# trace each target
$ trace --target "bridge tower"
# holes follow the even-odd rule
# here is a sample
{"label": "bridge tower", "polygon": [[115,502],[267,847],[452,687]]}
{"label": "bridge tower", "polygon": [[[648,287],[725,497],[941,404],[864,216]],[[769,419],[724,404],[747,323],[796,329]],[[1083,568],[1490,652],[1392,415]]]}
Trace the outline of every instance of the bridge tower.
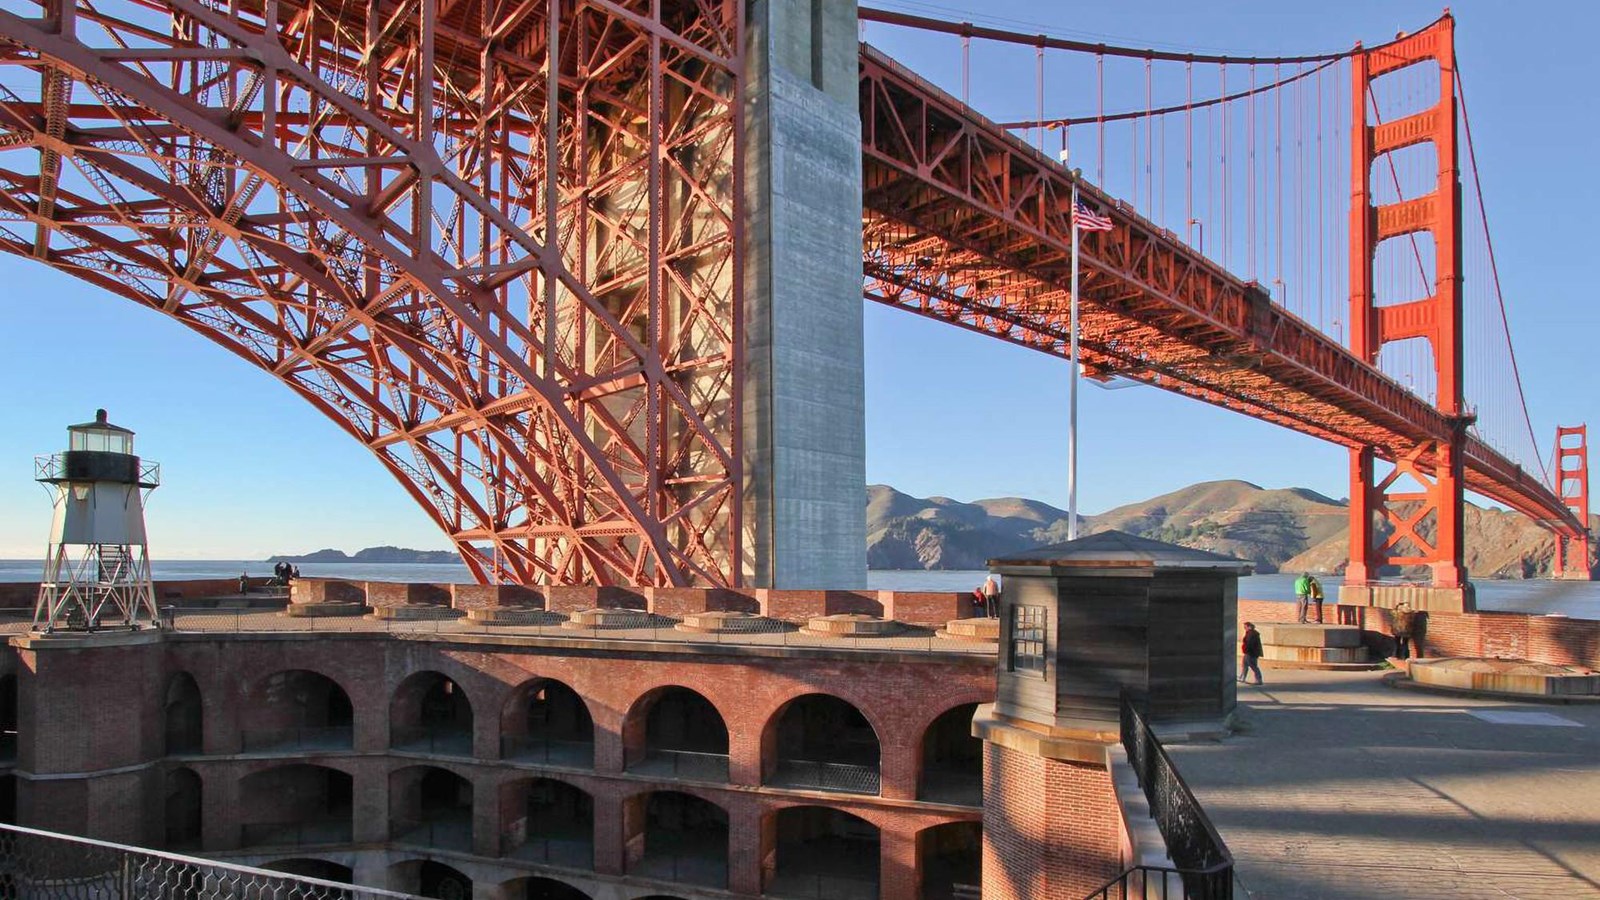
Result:
{"label": "bridge tower", "polygon": [[[1555,465],[1558,493],[1564,503],[1574,511],[1580,521],[1587,524],[1589,519],[1589,485],[1586,425],[1557,427]],[[1556,532],[1555,539],[1556,543],[1552,574],[1557,578],[1588,581],[1592,576],[1590,561],[1590,540],[1588,532],[1576,537]]]}
{"label": "bridge tower", "polygon": [[[1431,345],[1437,385],[1436,407],[1452,425],[1404,453],[1369,447],[1350,450],[1350,556],[1345,585],[1360,588],[1375,580],[1383,565],[1428,565],[1434,587],[1464,598],[1471,596],[1463,556],[1463,451],[1470,419],[1463,398],[1461,201],[1452,16],[1447,14],[1425,30],[1353,56],[1352,192],[1350,218],[1350,351],[1374,366],[1384,344],[1420,338]],[[1379,244],[1425,231],[1434,241],[1433,295],[1397,304],[1375,296],[1374,269]],[[1433,144],[1438,171],[1432,192],[1380,206],[1373,203],[1375,164],[1386,155],[1423,142]],[[1377,78],[1432,60],[1438,64],[1439,98],[1434,106],[1389,122],[1379,121],[1368,101]],[[1379,455],[1393,460],[1393,469],[1379,481],[1374,464]]]}

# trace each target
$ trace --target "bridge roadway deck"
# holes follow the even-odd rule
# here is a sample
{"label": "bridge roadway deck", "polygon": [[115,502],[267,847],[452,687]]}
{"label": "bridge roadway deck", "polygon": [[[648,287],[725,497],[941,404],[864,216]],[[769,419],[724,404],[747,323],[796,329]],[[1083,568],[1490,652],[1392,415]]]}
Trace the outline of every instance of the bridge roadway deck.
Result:
{"label": "bridge roadway deck", "polygon": [[[1173,758],[1236,856],[1240,882],[1253,900],[1367,900],[1371,898],[1600,898],[1600,706],[1524,704],[1433,695],[1385,687],[1380,673],[1338,673],[1270,670],[1267,686],[1241,688],[1243,732],[1220,744],[1172,745]],[[1473,715],[1509,712],[1553,715],[1577,726],[1496,724]]]}

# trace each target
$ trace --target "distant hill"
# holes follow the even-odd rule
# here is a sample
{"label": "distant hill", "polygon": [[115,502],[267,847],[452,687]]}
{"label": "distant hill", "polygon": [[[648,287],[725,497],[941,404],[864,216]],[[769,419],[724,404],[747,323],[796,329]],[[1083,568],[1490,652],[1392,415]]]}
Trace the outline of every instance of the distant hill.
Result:
{"label": "distant hill", "polygon": [[[1347,504],[1304,489],[1265,489],[1243,480],[1206,482],[1081,519],[1082,534],[1113,529],[1251,560],[1261,573],[1306,570],[1324,573],[1341,573],[1347,561]],[[965,503],[942,497],[915,498],[884,485],[871,485],[867,497],[868,564],[874,569],[978,569],[995,556],[1067,539],[1066,512],[1046,504],[1021,498],[996,498]],[[1553,554],[1553,537],[1524,516],[1467,505],[1465,525],[1468,570],[1476,577],[1525,578],[1548,575]]]}
{"label": "distant hill", "polygon": [[352,556],[336,549],[324,549],[302,555],[277,555],[268,558],[267,562],[314,563],[424,564],[447,564],[460,562],[460,557],[455,551],[440,551],[418,550],[388,546],[365,548]]}

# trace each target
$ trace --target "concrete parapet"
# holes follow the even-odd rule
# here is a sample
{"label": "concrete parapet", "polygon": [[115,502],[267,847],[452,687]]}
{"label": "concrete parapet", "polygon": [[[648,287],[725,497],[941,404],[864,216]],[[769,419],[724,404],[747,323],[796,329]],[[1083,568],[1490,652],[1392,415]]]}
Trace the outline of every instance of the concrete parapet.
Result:
{"label": "concrete parapet", "polygon": [[298,578],[293,580],[290,587],[290,601],[293,605],[326,603],[341,604],[355,603],[364,605],[366,601],[366,591],[361,583],[335,579]]}
{"label": "concrete parapet", "polygon": [[424,583],[367,582],[365,586],[366,605],[375,609],[390,607],[411,606],[437,606],[448,607],[451,602],[450,590],[446,586]]}
{"label": "concrete parapet", "polygon": [[507,608],[516,609],[535,609],[544,607],[544,598],[538,588],[519,585],[501,585],[451,584],[451,607],[460,610]]}
{"label": "concrete parapet", "polygon": [[910,624],[940,626],[952,620],[970,618],[976,614],[970,593],[940,592],[878,591],[877,595],[884,617]]}
{"label": "concrete parapet", "polygon": [[1394,609],[1404,604],[1413,610],[1435,612],[1476,613],[1475,589],[1469,584],[1459,588],[1448,588],[1414,584],[1371,584],[1367,585],[1341,585],[1337,605],[1376,607]]}
{"label": "concrete parapet", "polygon": [[436,604],[416,604],[410,605],[374,606],[371,611],[371,618],[383,620],[418,621],[454,619],[464,615],[463,611]]}

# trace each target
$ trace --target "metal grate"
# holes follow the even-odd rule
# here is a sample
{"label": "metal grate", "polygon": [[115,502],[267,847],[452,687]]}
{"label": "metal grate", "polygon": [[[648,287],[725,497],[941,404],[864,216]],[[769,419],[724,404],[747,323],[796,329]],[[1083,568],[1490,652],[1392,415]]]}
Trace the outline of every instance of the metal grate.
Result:
{"label": "metal grate", "polygon": [[0,897],[26,897],[32,900],[271,900],[416,900],[413,895],[287,874],[8,825],[0,824]]}

